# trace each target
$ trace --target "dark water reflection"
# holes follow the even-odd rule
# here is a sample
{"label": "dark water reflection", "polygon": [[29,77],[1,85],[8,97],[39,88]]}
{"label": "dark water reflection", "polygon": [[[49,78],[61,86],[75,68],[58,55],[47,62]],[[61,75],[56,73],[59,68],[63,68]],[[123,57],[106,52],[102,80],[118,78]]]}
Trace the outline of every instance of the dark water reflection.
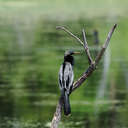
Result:
{"label": "dark water reflection", "polygon": [[[78,34],[81,38],[81,33],[78,33],[84,25],[82,24],[86,24],[87,28],[87,36],[89,44],[93,58],[95,57],[99,49],[99,47],[94,50],[94,39],[92,33],[96,26],[94,22],[86,22],[81,19],[77,21],[59,22],[47,22],[48,25],[40,24],[35,31],[35,43],[28,48],[21,52],[20,48],[18,47],[14,50],[9,48],[8,44],[6,45],[7,49],[3,47],[4,50],[0,53],[0,96],[0,128],[48,128],[50,124],[60,93],[57,85],[58,83],[58,73],[59,67],[63,60],[63,54],[65,50],[70,49],[82,50],[78,44],[74,45],[74,40],[73,40],[62,32],[55,31],[55,26],[59,24],[67,24],[71,27],[73,32]],[[127,103],[128,96],[127,91],[128,87],[128,83],[127,79],[128,75],[127,70],[128,64],[124,56],[124,59],[120,56],[113,58],[111,56],[113,53],[110,47],[104,58],[99,65],[97,71],[90,77],[86,83],[72,94],[70,98],[71,100],[72,116],[68,117],[62,116],[62,120],[60,123],[60,127],[71,128],[117,128],[128,127],[127,118],[128,120],[128,101]],[[78,78],[88,65],[87,59],[82,59],[86,57],[82,53],[81,56],[76,56],[75,58],[76,62],[75,67],[75,79]],[[104,31],[101,24],[99,27],[101,31]],[[123,60],[124,64],[121,64]],[[115,41],[113,39],[113,44]]]}

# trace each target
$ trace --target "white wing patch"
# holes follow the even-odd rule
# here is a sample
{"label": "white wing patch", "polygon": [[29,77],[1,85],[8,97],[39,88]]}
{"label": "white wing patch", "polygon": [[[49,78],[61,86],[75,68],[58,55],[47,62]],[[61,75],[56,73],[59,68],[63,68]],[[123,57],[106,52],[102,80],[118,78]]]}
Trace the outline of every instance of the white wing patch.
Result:
{"label": "white wing patch", "polygon": [[62,74],[63,70],[63,64],[62,64],[59,71],[59,86],[61,90],[63,88],[62,85],[63,87],[62,82],[62,78],[63,72]]}
{"label": "white wing patch", "polygon": [[61,65],[59,73],[59,81],[60,89],[65,88],[67,91],[69,93],[73,83],[74,77],[73,68],[72,70],[72,65],[70,63],[66,62],[65,64],[64,71],[63,70],[63,65]]}
{"label": "white wing patch", "polygon": [[[67,62],[65,67],[64,74],[65,78],[64,76],[65,86],[65,87],[68,91],[69,87],[71,87],[72,86],[74,77],[73,70],[71,64]],[[68,85],[67,86],[67,84],[68,84]]]}

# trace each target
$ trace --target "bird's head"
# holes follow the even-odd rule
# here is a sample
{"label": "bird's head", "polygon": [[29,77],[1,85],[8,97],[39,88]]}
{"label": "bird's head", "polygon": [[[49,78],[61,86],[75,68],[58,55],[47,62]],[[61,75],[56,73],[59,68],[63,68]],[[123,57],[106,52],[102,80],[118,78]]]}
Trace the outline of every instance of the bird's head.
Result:
{"label": "bird's head", "polygon": [[64,57],[71,56],[75,54],[80,54],[80,52],[76,52],[69,50],[71,51],[66,51],[64,55]]}
{"label": "bird's head", "polygon": [[76,54],[80,54],[80,52],[76,52],[69,50],[71,51],[66,51],[64,55],[64,62],[68,62],[72,64],[73,66],[74,64],[74,60],[73,55]]}

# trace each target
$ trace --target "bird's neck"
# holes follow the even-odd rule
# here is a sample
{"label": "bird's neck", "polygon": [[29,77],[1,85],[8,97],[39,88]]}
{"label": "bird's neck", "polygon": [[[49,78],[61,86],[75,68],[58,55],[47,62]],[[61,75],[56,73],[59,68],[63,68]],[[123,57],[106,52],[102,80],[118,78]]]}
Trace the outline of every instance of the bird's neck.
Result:
{"label": "bird's neck", "polygon": [[64,62],[68,62],[71,63],[72,67],[74,64],[74,57],[72,56],[67,56],[65,57],[64,58]]}

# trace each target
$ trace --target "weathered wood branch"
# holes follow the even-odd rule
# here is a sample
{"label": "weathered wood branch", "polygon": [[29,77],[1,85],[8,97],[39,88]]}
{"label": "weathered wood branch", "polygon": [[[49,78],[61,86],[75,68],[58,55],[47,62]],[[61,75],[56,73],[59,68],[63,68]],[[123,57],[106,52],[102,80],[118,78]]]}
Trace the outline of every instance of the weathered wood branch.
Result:
{"label": "weathered wood branch", "polygon": [[87,72],[84,72],[82,76],[75,82],[74,81],[73,87],[73,91],[77,88],[86,80],[88,76],[92,74],[92,73],[96,68],[96,67],[101,59],[101,58],[103,55],[110,41],[112,35],[117,25],[116,23],[112,28],[108,34],[108,35],[104,44],[103,44],[102,48],[96,58],[94,62],[90,65],[86,71]]}
{"label": "weathered wood branch", "polygon": [[82,32],[84,43],[84,47],[86,55],[87,55],[89,64],[93,64],[93,60],[92,60],[88,46],[85,33],[84,29],[83,28]]}
{"label": "weathered wood branch", "polygon": [[54,116],[52,120],[51,127],[52,128],[57,128],[59,123],[61,119],[62,107],[62,100],[60,98],[59,101],[56,107],[56,113],[55,111]]}
{"label": "weathered wood branch", "polygon": [[[73,84],[72,92],[76,89],[81,85],[82,85],[83,82],[95,71],[96,67],[101,59],[101,58],[103,55],[105,51],[105,50],[109,44],[110,40],[115,29],[117,25],[116,23],[112,28],[108,34],[108,35],[105,42],[102,47],[102,48],[96,58],[94,62],[91,60],[89,60],[90,65],[89,66],[88,68],[79,79],[75,82]],[[53,118],[51,125],[51,128],[58,128],[59,121],[61,120],[62,106],[61,100],[60,99],[58,105],[57,103],[56,111]],[[77,39],[78,42],[82,44],[83,47],[84,45],[85,51],[86,53],[89,58],[87,59],[90,59],[91,58],[90,53],[87,47],[88,47],[87,45],[86,38],[84,34],[85,34],[83,30],[83,33],[84,43],[76,36],[69,31],[63,27],[59,26],[58,28],[57,26],[57,29],[61,29],[65,31],[70,34],[73,38]]]}
{"label": "weathered wood branch", "polygon": [[103,45],[101,50],[97,56],[95,60],[95,61],[96,66],[99,62],[101,58],[105,51],[105,50],[109,44],[111,37],[114,31],[117,26],[117,24],[114,24],[114,25],[108,34],[108,35],[104,44]]}
{"label": "weathered wood branch", "polygon": [[84,45],[82,41],[76,36],[71,32],[69,30],[62,26],[57,26],[56,29],[60,29],[65,31],[66,32],[71,36],[77,40],[78,42],[79,43],[83,46]]}

